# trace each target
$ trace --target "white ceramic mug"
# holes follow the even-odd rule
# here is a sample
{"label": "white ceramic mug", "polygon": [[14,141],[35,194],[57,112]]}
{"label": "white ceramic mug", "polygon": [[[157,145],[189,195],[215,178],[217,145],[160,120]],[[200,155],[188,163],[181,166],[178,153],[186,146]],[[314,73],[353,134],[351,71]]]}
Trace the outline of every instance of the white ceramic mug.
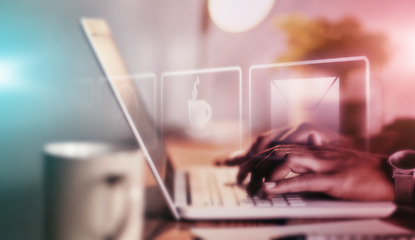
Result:
{"label": "white ceramic mug", "polygon": [[189,102],[188,100],[189,117],[190,125],[193,130],[200,130],[204,129],[206,125],[209,121],[211,117],[212,111],[211,106],[204,100],[190,100]]}
{"label": "white ceramic mug", "polygon": [[144,174],[143,165],[144,159],[137,147],[133,146],[86,142],[67,142],[65,143],[55,143],[47,144],[44,148],[45,215],[46,219],[45,224],[46,235],[47,239],[67,240],[100,239],[141,239],[142,230]]}

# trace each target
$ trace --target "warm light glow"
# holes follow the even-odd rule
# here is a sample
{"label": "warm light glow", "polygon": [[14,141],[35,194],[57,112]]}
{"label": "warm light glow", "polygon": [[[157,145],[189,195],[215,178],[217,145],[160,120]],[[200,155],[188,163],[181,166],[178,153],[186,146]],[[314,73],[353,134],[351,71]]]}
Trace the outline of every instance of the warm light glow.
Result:
{"label": "warm light glow", "polygon": [[274,4],[274,0],[208,0],[208,8],[210,16],[214,23],[220,28],[225,31],[232,32],[242,32],[250,29],[254,27],[260,23],[268,14],[271,10]]}

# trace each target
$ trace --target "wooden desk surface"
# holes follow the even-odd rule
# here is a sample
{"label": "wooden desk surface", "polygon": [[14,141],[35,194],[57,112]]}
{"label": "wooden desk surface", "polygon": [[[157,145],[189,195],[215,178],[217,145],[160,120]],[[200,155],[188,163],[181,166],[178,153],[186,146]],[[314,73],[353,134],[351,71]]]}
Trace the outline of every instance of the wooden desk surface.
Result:
{"label": "wooden desk surface", "polygon": [[[144,228],[144,239],[170,240],[179,239],[181,240],[194,239],[189,230],[194,227],[216,227],[220,228],[233,227],[275,226],[340,221],[339,219],[295,219],[267,221],[199,221],[195,222],[187,221],[176,221],[170,214],[159,192],[155,182],[151,174],[147,171],[146,181],[147,191],[152,192],[150,202],[148,198],[146,207],[148,210],[145,217]],[[183,141],[173,141],[171,140],[166,142],[167,147],[174,164],[177,167],[184,167],[198,165],[212,165],[216,159],[226,155],[233,151],[238,149],[238,146],[224,143],[220,144],[207,143],[202,145]],[[397,225],[411,229],[415,231],[415,210],[400,209],[391,216],[381,220]]]}

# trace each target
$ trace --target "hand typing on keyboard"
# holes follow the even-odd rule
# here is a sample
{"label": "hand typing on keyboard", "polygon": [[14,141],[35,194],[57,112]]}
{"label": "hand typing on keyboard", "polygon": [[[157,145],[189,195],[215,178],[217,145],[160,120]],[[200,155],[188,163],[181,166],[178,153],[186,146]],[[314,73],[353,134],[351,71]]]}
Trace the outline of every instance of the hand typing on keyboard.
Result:
{"label": "hand typing on keyboard", "polygon": [[[353,140],[321,128],[316,128],[309,124],[303,124],[296,128],[271,131],[259,137],[254,143],[246,154],[230,158],[223,161],[224,165],[233,166],[239,165],[240,169],[237,178],[238,183],[242,183],[247,176],[251,175],[247,188],[248,193],[252,195],[256,193],[262,188],[269,199],[276,194],[303,192],[323,192],[337,198],[352,200],[367,201],[394,200],[392,181],[389,174],[385,172],[384,156],[379,154],[372,154],[356,150],[359,146]],[[285,178],[293,173],[297,174],[293,177]]]}

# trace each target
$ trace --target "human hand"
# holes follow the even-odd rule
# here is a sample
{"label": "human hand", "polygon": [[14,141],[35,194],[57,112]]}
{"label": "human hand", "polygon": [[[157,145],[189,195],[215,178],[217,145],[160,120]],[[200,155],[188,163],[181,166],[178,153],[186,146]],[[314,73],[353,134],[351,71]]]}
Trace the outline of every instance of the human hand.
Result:
{"label": "human hand", "polygon": [[[347,146],[351,145],[352,141],[351,140],[325,128],[315,126],[307,123],[302,124],[293,128],[275,129],[267,132],[258,137],[247,153],[225,159],[221,164],[229,166],[241,166],[237,178],[237,183],[242,183],[244,180],[259,161],[268,154],[267,149],[283,144],[287,144],[291,143],[307,145],[320,145],[324,144],[326,145],[335,144]],[[276,160],[272,165],[279,164]],[[276,166],[268,166],[272,168]]]}
{"label": "human hand", "polygon": [[[388,200],[393,199],[393,185],[382,168],[382,156],[351,150],[356,144],[350,139],[323,128],[318,128],[310,124],[302,124],[295,128],[289,128],[277,130],[273,130],[262,135],[257,139],[246,154],[226,159],[223,164],[230,166],[241,166],[237,178],[238,183],[242,183],[247,176],[252,174],[246,190],[251,194],[255,194],[262,186],[265,179],[264,191],[268,197],[280,193],[311,191],[324,192],[334,197],[357,200]],[[288,174],[293,172],[299,176],[288,179],[284,179]]]}
{"label": "human hand", "polygon": [[[284,154],[283,161],[272,170],[264,170],[265,164],[259,164],[253,169],[250,183],[247,188],[252,192],[257,191],[258,187],[262,186],[262,179],[267,179],[262,188],[267,198],[271,198],[275,194],[280,194],[292,192],[323,192],[333,197],[350,200],[369,201],[390,201],[394,199],[393,186],[382,167],[383,156],[334,147],[316,146],[307,147],[299,145],[297,149],[293,148],[289,152],[277,150],[272,154],[280,155]],[[290,171],[300,175],[287,179],[283,179]]]}

